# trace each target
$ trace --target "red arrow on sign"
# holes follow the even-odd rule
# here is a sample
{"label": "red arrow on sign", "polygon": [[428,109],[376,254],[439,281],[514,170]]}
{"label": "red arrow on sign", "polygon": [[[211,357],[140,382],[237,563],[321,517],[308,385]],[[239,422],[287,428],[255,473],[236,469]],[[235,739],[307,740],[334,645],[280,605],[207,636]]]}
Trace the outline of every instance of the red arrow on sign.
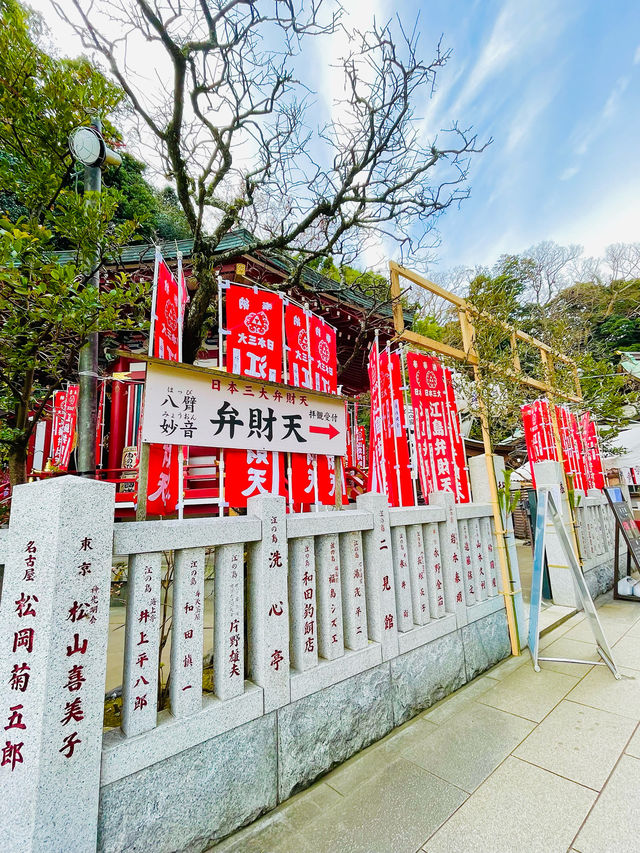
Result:
{"label": "red arrow on sign", "polygon": [[323,427],[317,426],[310,426],[309,431],[313,433],[317,433],[326,434],[331,439],[338,435],[339,435],[339,430],[335,428],[332,424]]}

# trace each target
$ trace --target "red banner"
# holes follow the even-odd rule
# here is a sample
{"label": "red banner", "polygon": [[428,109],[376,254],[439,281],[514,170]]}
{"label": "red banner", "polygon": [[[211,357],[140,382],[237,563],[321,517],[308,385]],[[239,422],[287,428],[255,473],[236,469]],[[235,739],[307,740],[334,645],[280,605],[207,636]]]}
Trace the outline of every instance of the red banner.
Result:
{"label": "red banner", "polygon": [[418,467],[423,494],[438,490],[454,492],[457,501],[468,501],[470,496],[463,443],[458,424],[454,390],[450,382],[450,377],[437,359],[423,354],[408,353],[407,360],[414,423],[415,439]]}
{"label": "red banner", "polygon": [[603,489],[605,485],[603,470],[595,421],[591,420],[590,412],[585,412],[581,418],[581,427],[587,463],[588,475],[588,487],[591,488]]}
{"label": "red banner", "polygon": [[288,301],[285,308],[285,329],[287,353],[288,379],[289,384],[299,387],[312,388],[312,371],[309,347],[309,337],[311,321],[311,315],[301,307]]}
{"label": "red banner", "polygon": [[67,471],[75,436],[79,390],[79,385],[70,385],[66,391],[57,391],[54,396],[52,424],[52,451],[51,460],[54,467],[60,471]]}
{"label": "red banner", "polygon": [[367,490],[387,495],[387,487],[384,440],[383,435],[383,425],[379,360],[379,354],[376,347],[372,346],[369,356],[368,373],[369,377],[371,406],[370,411],[369,450],[368,482]]}
{"label": "red banner", "polygon": [[173,513],[177,509],[179,498],[179,447],[172,445],[150,444],[149,449],[147,506],[147,515],[165,515]]}
{"label": "red banner", "polygon": [[364,425],[357,425],[356,430],[355,465],[363,471],[366,467],[367,462],[366,451],[366,431]]}
{"label": "red banner", "polygon": [[583,463],[580,457],[581,451],[577,438],[577,421],[574,415],[563,406],[557,406],[556,411],[558,417],[565,473],[574,489],[586,489],[586,481],[583,471]]}
{"label": "red banner", "polygon": [[466,464],[466,458],[463,439],[461,432],[452,374],[450,370],[445,370],[449,424],[454,463],[454,473],[456,492],[456,502],[461,503],[471,502],[471,494],[468,474]]}
{"label": "red banner", "polygon": [[393,506],[412,506],[414,502],[413,484],[411,474],[411,464],[403,393],[402,389],[403,383],[400,354],[396,351],[392,353],[386,358],[381,358],[381,371],[387,368],[387,377],[388,390],[391,406],[391,417],[388,423],[391,433],[391,441],[389,442],[393,449],[395,462],[394,466],[397,492],[397,501]]}
{"label": "red banner", "polygon": [[323,320],[315,315],[311,315],[310,322],[311,348],[311,358],[313,374],[314,389],[328,393],[337,393],[337,365],[336,342],[336,330]]}
{"label": "red banner", "polygon": [[225,468],[225,501],[230,507],[239,508],[246,507],[248,498],[263,494],[275,494],[286,495],[284,479],[284,455],[263,450],[225,450],[224,454]]}
{"label": "red banner", "polygon": [[102,450],[103,428],[104,411],[106,384],[103,380],[101,387],[97,412],[96,429],[96,434],[95,457],[97,467],[101,467],[102,459]]}
{"label": "red banner", "polygon": [[152,313],[152,323],[150,339],[150,356],[177,362],[179,358],[180,342],[180,326],[179,319],[182,312],[180,290],[177,282],[161,256],[157,252],[156,257],[156,282],[155,286]]}
{"label": "red banner", "polygon": [[314,481],[315,477],[314,470],[314,462],[315,458],[314,454],[291,453],[291,497],[296,511],[303,511],[304,507],[310,507],[316,500],[315,494]]}
{"label": "red banner", "polygon": [[226,364],[228,372],[273,382],[282,382],[283,344],[283,305],[280,295],[272,291],[255,289],[233,284],[227,288],[225,301],[226,313],[226,337],[227,353]]}

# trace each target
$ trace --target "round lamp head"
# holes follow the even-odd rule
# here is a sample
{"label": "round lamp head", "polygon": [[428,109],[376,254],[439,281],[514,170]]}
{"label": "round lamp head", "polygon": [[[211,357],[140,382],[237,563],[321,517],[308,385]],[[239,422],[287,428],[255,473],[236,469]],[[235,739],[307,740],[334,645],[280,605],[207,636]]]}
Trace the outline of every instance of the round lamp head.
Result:
{"label": "round lamp head", "polygon": [[83,126],[75,128],[69,136],[68,142],[70,151],[75,159],[88,166],[98,166],[102,164],[105,158],[106,148],[104,141],[98,131],[90,127]]}

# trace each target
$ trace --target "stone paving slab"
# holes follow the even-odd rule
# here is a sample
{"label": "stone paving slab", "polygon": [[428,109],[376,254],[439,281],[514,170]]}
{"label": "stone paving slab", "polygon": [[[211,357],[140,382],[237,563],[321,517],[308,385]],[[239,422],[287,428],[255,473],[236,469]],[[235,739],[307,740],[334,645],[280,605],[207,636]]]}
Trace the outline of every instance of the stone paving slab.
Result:
{"label": "stone paving slab", "polygon": [[539,673],[532,673],[532,668],[530,664],[519,669],[496,686],[479,697],[478,701],[496,708],[539,723],[567,694],[579,682],[576,678],[549,670],[543,670]]}
{"label": "stone paving slab", "polygon": [[471,794],[490,774],[524,739],[536,725],[526,720],[485,705],[471,702],[468,706],[442,725],[427,737],[404,752],[404,757]]}
{"label": "stone paving slab", "polygon": [[574,842],[574,849],[580,853],[602,853],[608,851],[619,853],[637,853],[639,846],[640,816],[640,798],[638,794],[640,787],[640,760],[624,755],[613,772],[610,779]]}
{"label": "stone paving slab", "polygon": [[595,792],[513,757],[509,757],[425,845],[423,850],[429,853],[526,853],[565,853],[596,797]]}
{"label": "stone paving slab", "polygon": [[[606,667],[551,663],[535,674],[528,652],[501,663],[422,714],[399,727],[306,790],[212,849],[212,853],[417,853],[572,853],[636,853],[640,848],[640,667],[640,605],[609,600],[599,601],[605,635],[616,644],[614,655],[625,678],[617,682]],[[583,614],[577,614],[541,639],[547,654],[594,659],[597,653]]]}
{"label": "stone paving slab", "polygon": [[635,721],[609,712],[581,705],[565,700],[552,711],[515,751],[513,755],[580,784],[599,791],[603,786],[635,728]]}

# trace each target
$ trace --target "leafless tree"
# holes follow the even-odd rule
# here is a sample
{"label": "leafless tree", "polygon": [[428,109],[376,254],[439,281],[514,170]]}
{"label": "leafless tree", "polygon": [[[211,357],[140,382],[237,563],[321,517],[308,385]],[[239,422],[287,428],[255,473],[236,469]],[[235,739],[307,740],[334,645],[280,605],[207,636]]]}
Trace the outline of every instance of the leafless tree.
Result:
{"label": "leafless tree", "polygon": [[[59,14],[72,25],[94,57],[101,57],[126,93],[134,111],[153,136],[168,176],[173,182],[194,237],[194,265],[199,287],[189,306],[185,325],[184,356],[190,360],[196,357],[217,285],[213,267],[233,257],[219,248],[224,235],[240,225],[250,225],[255,238],[246,251],[294,250],[299,262],[291,277],[297,279],[306,260],[331,255],[351,260],[367,233],[398,241],[401,255],[414,257],[426,243],[435,216],[467,195],[466,183],[471,155],[484,149],[471,130],[455,125],[426,139],[417,110],[430,95],[449,54],[438,46],[432,61],[423,61],[417,28],[407,29],[397,20],[359,32],[346,29],[346,20],[336,3],[319,0],[74,0],[71,12],[52,0]],[[307,84],[310,69],[338,38],[348,46],[332,68],[333,80],[340,73],[341,98],[329,98],[329,117],[323,121],[323,92],[317,94]],[[146,50],[171,72],[161,89],[137,78],[128,61],[133,53]]]}

